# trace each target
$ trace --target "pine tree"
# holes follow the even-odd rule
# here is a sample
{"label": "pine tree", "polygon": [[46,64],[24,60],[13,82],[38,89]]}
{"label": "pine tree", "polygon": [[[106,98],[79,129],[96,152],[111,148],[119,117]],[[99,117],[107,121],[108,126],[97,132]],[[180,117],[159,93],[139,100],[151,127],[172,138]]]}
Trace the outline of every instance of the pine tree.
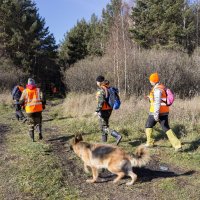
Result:
{"label": "pine tree", "polygon": [[[76,26],[69,31],[66,36],[64,43],[65,49],[67,52],[67,62],[69,65],[73,64],[77,61],[84,58],[88,55],[87,45],[86,38],[86,32],[88,28],[88,26],[84,18],[80,22],[78,21]],[[62,45],[61,48],[62,50]]]}
{"label": "pine tree", "polygon": [[87,46],[88,54],[92,56],[102,56],[104,51],[102,40],[102,27],[101,22],[100,22],[95,14],[94,13],[91,17],[90,21],[88,25],[88,29],[86,35],[88,42],[87,41]]}
{"label": "pine tree", "polygon": [[4,51],[13,61],[16,66],[21,69],[36,77],[43,82],[47,81],[51,81],[55,82],[56,80],[61,78],[60,69],[56,63],[57,57],[57,47],[53,35],[49,33],[48,27],[45,27],[45,20],[40,17],[37,10],[35,3],[30,0],[7,0],[5,1],[1,0],[0,9],[0,26],[1,32],[0,37],[0,41],[3,46]]}
{"label": "pine tree", "polygon": [[194,49],[192,38],[193,33],[195,28],[194,23],[194,16],[192,12],[191,8],[188,3],[184,0],[165,0],[161,1],[157,0],[136,0],[136,4],[132,11],[132,14],[131,14],[134,25],[131,30],[133,39],[142,47],[146,48],[150,48],[154,47],[158,48],[177,49],[186,49],[188,53],[191,53]]}

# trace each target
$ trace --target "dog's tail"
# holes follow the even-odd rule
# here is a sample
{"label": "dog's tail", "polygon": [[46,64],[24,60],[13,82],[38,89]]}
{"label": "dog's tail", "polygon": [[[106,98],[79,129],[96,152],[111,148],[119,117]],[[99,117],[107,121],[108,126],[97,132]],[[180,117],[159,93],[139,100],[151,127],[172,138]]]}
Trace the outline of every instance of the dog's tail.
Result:
{"label": "dog's tail", "polygon": [[150,160],[150,155],[148,150],[144,145],[140,145],[136,150],[135,155],[130,158],[131,163],[133,167],[141,167],[146,165]]}

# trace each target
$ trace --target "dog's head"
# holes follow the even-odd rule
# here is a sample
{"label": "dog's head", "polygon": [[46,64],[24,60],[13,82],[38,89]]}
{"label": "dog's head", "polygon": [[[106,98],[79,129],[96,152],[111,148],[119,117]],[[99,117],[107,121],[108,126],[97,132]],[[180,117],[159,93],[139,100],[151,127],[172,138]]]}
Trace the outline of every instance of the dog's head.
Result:
{"label": "dog's head", "polygon": [[70,149],[74,151],[76,154],[77,152],[77,147],[78,145],[77,144],[82,141],[83,141],[82,135],[80,134],[76,135],[75,136],[72,140],[70,145]]}

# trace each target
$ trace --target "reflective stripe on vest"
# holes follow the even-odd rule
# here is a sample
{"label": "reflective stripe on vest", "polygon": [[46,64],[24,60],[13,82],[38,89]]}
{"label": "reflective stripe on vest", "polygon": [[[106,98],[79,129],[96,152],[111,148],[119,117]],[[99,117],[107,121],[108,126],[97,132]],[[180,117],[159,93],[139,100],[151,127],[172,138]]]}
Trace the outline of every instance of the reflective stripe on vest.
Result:
{"label": "reflective stripe on vest", "polygon": [[40,93],[40,89],[38,88],[36,88],[32,90],[28,89],[26,89],[26,93],[25,106],[26,113],[29,113],[40,112],[44,109],[42,109],[42,103],[39,95]]}
{"label": "reflective stripe on vest", "polygon": [[164,91],[165,86],[161,84],[159,85],[154,87],[151,91],[149,96],[150,102],[150,113],[154,113],[154,91],[157,87],[158,88],[162,91],[161,99],[161,103],[159,113],[169,113],[169,106],[165,105],[167,104],[165,103],[167,98],[165,90]]}

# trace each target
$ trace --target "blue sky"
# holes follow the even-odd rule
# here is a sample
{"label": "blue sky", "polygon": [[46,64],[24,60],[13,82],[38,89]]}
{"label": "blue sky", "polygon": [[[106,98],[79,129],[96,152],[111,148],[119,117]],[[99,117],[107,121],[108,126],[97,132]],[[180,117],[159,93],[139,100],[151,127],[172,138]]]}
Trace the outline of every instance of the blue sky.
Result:
{"label": "blue sky", "polygon": [[84,18],[88,21],[93,13],[94,13],[99,17],[101,17],[101,13],[103,8],[105,8],[108,3],[110,3],[110,0],[34,0],[38,9],[39,9],[39,13],[44,19],[45,17],[46,24],[49,28],[50,32],[54,34],[57,44],[64,38],[64,34],[72,28],[77,22],[77,20]]}

